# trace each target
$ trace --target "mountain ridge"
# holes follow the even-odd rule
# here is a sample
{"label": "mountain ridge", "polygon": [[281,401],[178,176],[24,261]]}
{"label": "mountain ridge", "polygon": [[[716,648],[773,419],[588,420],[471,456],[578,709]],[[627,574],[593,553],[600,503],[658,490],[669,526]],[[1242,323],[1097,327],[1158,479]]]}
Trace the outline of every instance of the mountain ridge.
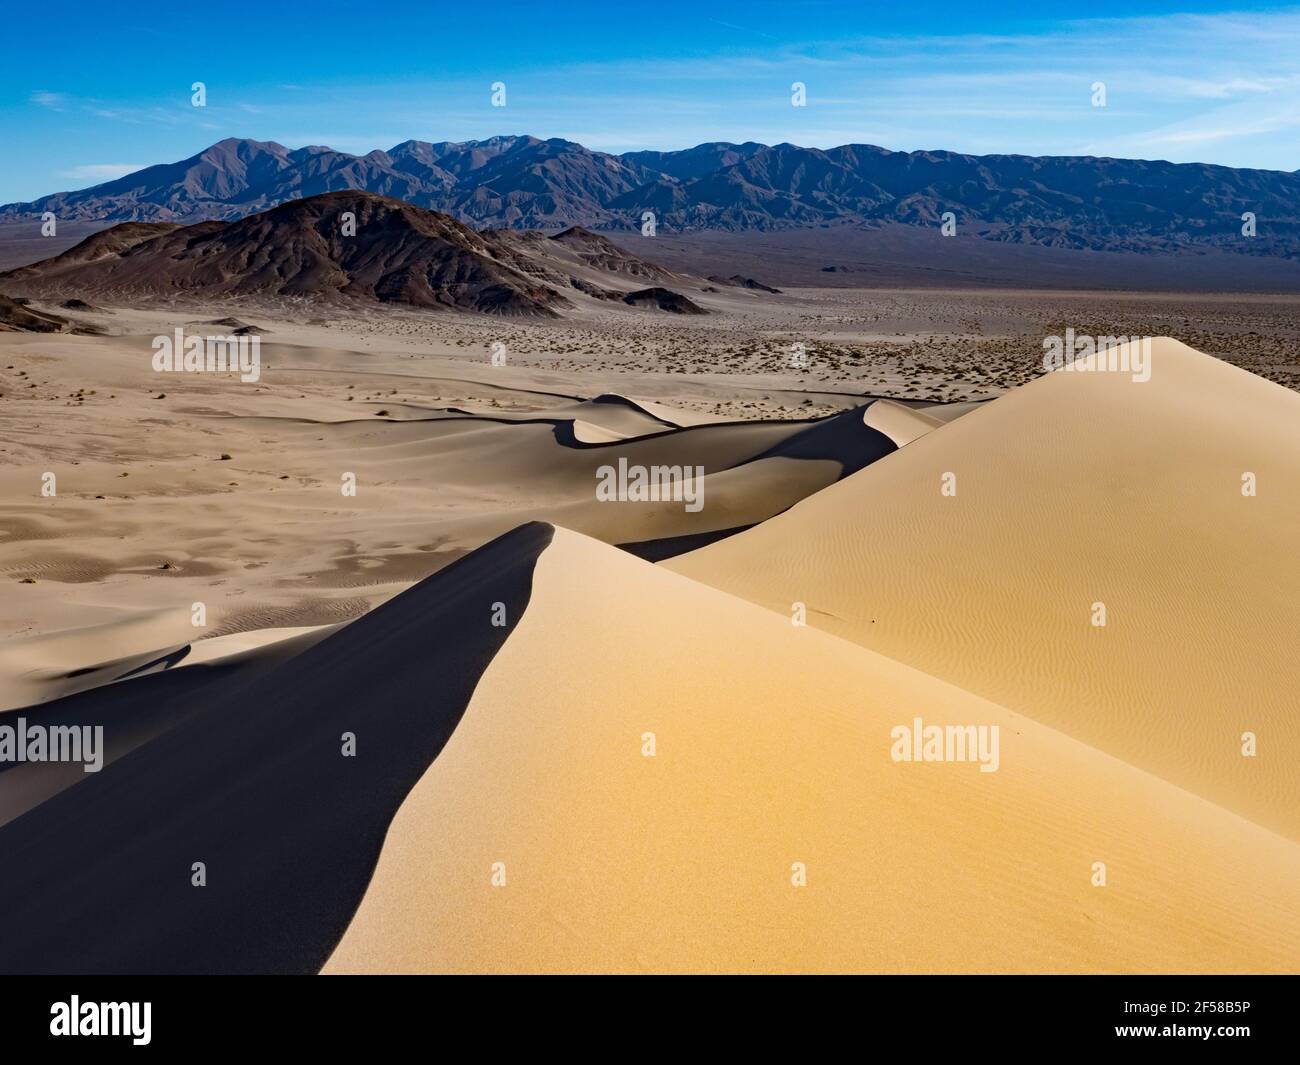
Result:
{"label": "mountain ridge", "polygon": [[[890,223],[938,227],[950,211],[960,232],[996,241],[1085,250],[1157,252],[1211,247],[1257,255],[1300,258],[1300,173],[1089,156],[968,155],[944,151],[897,152],[864,143],[821,149],[782,144],[712,142],[679,151],[598,152],[566,139],[508,135],[463,142],[412,140],[357,156],[320,145],[292,149],[273,141],[227,138],[184,160],[150,167],[93,187],[0,206],[0,222],[29,219],[51,210],[59,220],[158,222],[233,221],[295,199],[352,189],[406,201],[476,228],[639,230],[647,210],[663,232],[774,230],[840,226],[871,228]],[[1256,237],[1243,235],[1247,212],[1256,217]]]}
{"label": "mountain ridge", "polygon": [[126,222],[94,234],[57,256],[0,274],[6,290],[34,296],[73,293],[151,300],[190,297],[282,297],[321,300],[357,299],[435,309],[465,310],[498,315],[554,317],[579,294],[606,302],[648,291],[646,281],[684,283],[698,290],[704,283],[643,261],[600,235],[575,227],[551,236],[535,231],[475,230],[449,215],[423,209],[405,201],[359,190],[343,190],[290,201],[240,219],[203,221],[190,225]]}

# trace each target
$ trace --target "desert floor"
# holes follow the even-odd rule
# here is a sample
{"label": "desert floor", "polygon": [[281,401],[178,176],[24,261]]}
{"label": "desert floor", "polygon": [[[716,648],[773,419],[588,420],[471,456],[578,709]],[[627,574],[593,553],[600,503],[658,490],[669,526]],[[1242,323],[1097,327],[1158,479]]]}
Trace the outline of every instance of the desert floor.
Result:
{"label": "desert floor", "polygon": [[[686,320],[627,311],[542,324],[395,312],[357,314],[278,306],[237,306],[233,313],[262,332],[261,380],[152,372],[150,340],[177,327],[218,333],[231,307],[59,312],[105,336],[0,333],[0,482],[7,505],[0,570],[15,586],[0,607],[0,636],[29,636],[116,619],[122,610],[161,609],[178,598],[220,604],[213,632],[345,620],[518,520],[548,516],[547,505],[570,501],[576,485],[546,487],[554,468],[518,484],[518,455],[535,453],[527,429],[452,443],[441,436],[467,425],[399,425],[459,410],[487,418],[601,421],[618,433],[613,409],[572,412],[573,402],[609,393],[674,408],[667,422],[621,425],[624,434],[698,421],[810,419],[887,396],[950,418],[1042,374],[1041,336],[1058,331],[1171,335],[1283,385],[1300,386],[1300,327],[1295,297],[1196,297],[800,289],[779,298],[733,290],[716,296],[718,315]],[[361,475],[358,496],[345,501],[337,488],[345,471]],[[56,499],[39,495],[45,471],[59,478]],[[769,515],[738,513],[737,526]],[[505,366],[491,364],[493,349],[504,353]]]}
{"label": "desert floor", "polygon": [[[118,722],[105,770],[89,780],[10,769],[0,787],[0,845],[29,858],[0,887],[0,968],[133,971],[1294,971],[1300,963],[1300,840],[1295,638],[1300,621],[1300,330],[1295,297],[801,288],[779,296],[719,290],[703,319],[616,310],[546,323],[254,303],[65,311],[87,335],[0,333],[0,710]],[[890,727],[914,720],[996,724],[1004,735],[1001,770],[891,762]],[[158,334],[230,331],[229,316],[261,335],[261,377],[154,372],[151,343]],[[1041,338],[1069,327],[1082,334],[1158,336],[1151,379],[1043,372]],[[595,501],[596,469],[615,460],[703,467],[706,505]],[[196,843],[235,868],[239,887],[196,916],[188,891],[160,885]],[[339,730],[355,730],[383,752],[357,784],[337,768]],[[68,936],[54,943],[30,911],[39,900],[68,910]],[[85,836],[75,867],[40,842],[61,830]],[[138,831],[158,845],[143,855],[113,842]],[[136,919],[150,931],[118,938],[104,928]],[[792,862],[807,867],[808,888],[791,888]],[[1093,885],[1095,862],[1108,863],[1110,887]],[[1243,733],[1258,737],[1259,756],[1242,757]],[[484,628],[498,604],[509,626]]]}

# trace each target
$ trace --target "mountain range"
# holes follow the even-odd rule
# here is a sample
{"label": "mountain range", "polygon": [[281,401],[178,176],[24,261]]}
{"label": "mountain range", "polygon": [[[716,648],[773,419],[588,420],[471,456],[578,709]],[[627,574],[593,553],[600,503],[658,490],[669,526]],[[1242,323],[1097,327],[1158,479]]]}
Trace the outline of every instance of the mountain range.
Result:
{"label": "mountain range", "polygon": [[[125,222],[92,235],[60,255],[0,274],[6,291],[41,297],[72,294],[144,299],[259,297],[323,300],[348,299],[504,315],[553,317],[576,300],[617,301],[630,306],[681,314],[705,313],[690,299],[665,287],[665,283],[716,292],[716,288],[641,260],[602,236],[574,226],[552,236],[538,231],[474,230],[452,217],[367,191],[345,190],[290,201],[234,221],[212,220],[192,224]],[[735,287],[764,287],[739,276],[717,283]],[[17,328],[34,328],[30,322],[13,322]]]}
{"label": "mountain range", "polygon": [[[897,152],[870,145],[846,145],[826,150],[788,145],[709,143],[679,151],[598,152],[568,140],[501,135],[481,141],[431,143],[413,140],[358,156],[319,146],[290,149],[278,143],[229,138],[176,163],[156,165],[93,187],[0,207],[0,221],[30,220],[49,210],[60,220],[181,222],[240,219],[290,201],[333,191],[362,190],[434,210],[472,227],[556,230],[576,226],[609,231],[639,231],[646,211],[662,232],[775,230],[835,226],[872,227],[894,222],[936,228],[951,211],[960,232],[1002,242],[1074,249],[1156,252],[1211,248],[1300,259],[1300,173],[1095,157],[976,156],[942,151]],[[1243,234],[1247,212],[1255,218],[1256,236]]]}

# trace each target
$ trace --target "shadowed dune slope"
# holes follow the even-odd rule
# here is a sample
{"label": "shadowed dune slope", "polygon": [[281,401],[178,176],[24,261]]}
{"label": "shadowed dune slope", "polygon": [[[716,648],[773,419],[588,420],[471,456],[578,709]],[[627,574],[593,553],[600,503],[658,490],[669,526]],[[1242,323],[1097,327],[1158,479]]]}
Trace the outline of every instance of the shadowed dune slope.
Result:
{"label": "shadowed dune slope", "polygon": [[[168,667],[161,672],[68,695],[43,704],[0,714],[0,725],[14,726],[21,717],[29,727],[104,726],[103,763],[109,765],[138,747],[187,721],[203,704],[226,699],[245,682],[275,661],[271,657],[219,662],[196,667],[174,668],[185,663],[190,647],[184,646],[162,660],[149,660]],[[88,779],[80,762],[54,763],[0,762],[0,825],[5,824],[54,795]]]}
{"label": "shadowed dune slope", "polygon": [[[934,432],[749,531],[670,561],[668,568],[788,615],[792,602],[806,602],[809,622],[993,700],[1291,837],[1300,840],[1300,655],[1300,395],[1167,339],[1153,341],[1150,381],[1119,372],[1051,373]],[[1257,756],[1242,756],[1243,733],[1256,736]],[[956,495],[941,494],[944,474],[955,474]],[[1243,495],[1243,475],[1256,478],[1257,495]],[[1097,604],[1105,605],[1105,626],[1093,625]]]}
{"label": "shadowed dune slope", "polygon": [[[421,516],[450,546],[471,549],[526,520],[543,520],[613,543],[664,542],[654,550],[671,551],[679,537],[685,551],[695,537],[715,535],[759,522],[895,449],[890,437],[864,423],[863,407],[814,420],[711,422],[678,427],[655,423],[632,407],[606,399],[581,404],[582,421],[609,429],[613,438],[597,442],[576,437],[572,409],[505,416],[466,414],[388,423],[360,422],[328,426],[332,448],[347,448],[347,464],[364,483],[398,483],[430,493],[433,508]],[[703,505],[688,511],[681,500],[598,500],[596,492],[603,467],[617,468],[621,460],[632,466],[704,470]],[[444,502],[457,492],[496,500],[497,506],[441,519]],[[300,428],[304,440],[317,438],[321,427],[313,423]]]}
{"label": "shadowed dune slope", "polygon": [[[344,930],[369,880],[391,817],[455,728],[480,675],[527,608],[533,563],[552,537],[550,526],[525,524],[276,668],[233,690],[223,689],[188,712],[188,718],[0,829],[0,971],[31,973],[313,972],[320,968]],[[83,723],[101,710],[111,732],[114,712],[137,681],[85,695],[77,705]],[[147,679],[150,694],[184,676],[182,672]],[[206,863],[207,886],[191,886],[191,866]],[[342,757],[343,733],[355,734],[356,757]],[[493,626],[494,604],[501,604],[508,625]]]}
{"label": "shadowed dune slope", "polygon": [[[371,885],[325,971],[1030,971],[1281,971],[1300,964],[1300,847],[1131,766],[936,679],[565,530],[559,530],[535,567],[529,611],[482,678],[456,732],[392,821]],[[891,729],[918,716],[931,723],[999,726],[999,769],[985,774],[973,763],[897,764],[890,759]],[[1092,887],[1092,862],[1107,863],[1108,887]],[[791,884],[796,862],[805,864],[807,887]]]}
{"label": "shadowed dune slope", "polygon": [[[29,727],[52,728],[104,725],[102,762],[105,766],[181,723],[204,705],[227,697],[250,680],[297,655],[338,629],[338,625],[299,629],[266,629],[212,638],[108,661],[92,667],[51,675],[27,689],[30,705],[0,715],[0,725],[14,726],[21,717]],[[0,761],[0,826],[48,798],[85,779],[82,762],[42,763]],[[59,635],[94,642],[95,629],[82,629]]]}
{"label": "shadowed dune slope", "polygon": [[[21,350],[107,399],[96,418],[60,400],[56,446],[37,433],[0,470],[0,497],[12,502],[0,516],[0,574],[8,589],[0,608],[0,710],[29,705],[100,685],[204,635],[346,622],[515,526],[534,519],[558,524],[659,560],[767,519],[895,446],[863,420],[861,409],[819,419],[727,420],[608,393],[589,399],[519,387],[509,376],[480,396],[473,380],[436,376],[427,402],[369,406],[316,392],[305,369],[288,395],[237,386],[157,397],[146,332],[91,341],[24,338]],[[596,491],[622,459],[630,466],[704,469],[704,502],[599,500]],[[273,361],[335,366],[362,355],[344,350],[275,343]],[[58,476],[58,499],[34,493],[33,469]],[[209,629],[194,629],[189,610],[195,601],[207,604]],[[135,622],[169,611],[172,623],[146,632]],[[355,473],[360,490],[352,497],[338,491],[342,472]],[[21,439],[28,415],[9,419]]]}

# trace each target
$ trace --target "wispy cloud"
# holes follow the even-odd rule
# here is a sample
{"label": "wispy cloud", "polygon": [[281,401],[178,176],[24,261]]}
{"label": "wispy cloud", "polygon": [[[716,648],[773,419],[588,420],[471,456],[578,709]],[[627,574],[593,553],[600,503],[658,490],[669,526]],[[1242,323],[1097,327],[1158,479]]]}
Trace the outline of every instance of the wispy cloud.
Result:
{"label": "wispy cloud", "polygon": [[111,180],[142,169],[144,165],[133,163],[97,163],[75,166],[70,169],[59,172],[58,177],[74,180],[86,180],[98,182]]}
{"label": "wispy cloud", "polygon": [[62,94],[45,90],[36,90],[28,97],[31,103],[56,111],[64,111],[67,98]]}
{"label": "wispy cloud", "polygon": [[[573,97],[592,82],[619,88],[590,96],[579,113],[609,139],[592,146],[616,149],[636,140],[638,129],[660,129],[655,113],[678,116],[673,141],[656,147],[679,147],[708,131],[768,129],[759,139],[785,138],[826,148],[825,136],[848,134],[850,140],[865,140],[867,129],[887,147],[944,147],[971,151],[1158,156],[1193,162],[1212,150],[1219,162],[1295,169],[1300,162],[1300,52],[1300,8],[1244,14],[1172,15],[1076,20],[1032,32],[885,36],[792,43],[755,53],[587,62],[544,74]],[[807,108],[791,111],[787,89],[793,79],[807,84]],[[560,118],[561,126],[583,140],[581,123],[572,112]],[[1106,107],[1092,107],[1092,83],[1107,85]],[[615,115],[625,115],[627,132],[616,135]]]}
{"label": "wispy cloud", "polygon": [[[504,49],[466,36],[453,64],[364,67],[346,54],[267,72],[229,68],[211,74],[209,106],[190,107],[188,74],[165,89],[128,71],[78,95],[80,81],[42,64],[23,76],[15,118],[24,161],[0,171],[1,201],[44,194],[51,179],[95,181],[119,176],[127,164],[81,164],[82,158],[180,159],[225,136],[251,137],[297,147],[314,143],[360,154],[411,138],[464,141],[502,134],[561,136],[599,150],[674,149],[714,140],[780,142],[827,148],[846,143],[874,143],[888,148],[1158,158],[1293,170],[1300,168],[1300,8],[1231,13],[1103,18],[1026,22],[989,8],[985,33],[944,32],[944,20],[924,20],[933,31],[888,33],[882,26],[921,26],[921,20],[841,17],[825,4],[817,18],[751,19],[745,8],[716,8],[700,17],[689,39],[656,37],[603,49]],[[499,78],[509,85],[509,106],[490,107],[489,84]],[[807,85],[807,107],[792,107],[791,83]],[[1106,85],[1106,106],[1092,106],[1093,84]]]}

